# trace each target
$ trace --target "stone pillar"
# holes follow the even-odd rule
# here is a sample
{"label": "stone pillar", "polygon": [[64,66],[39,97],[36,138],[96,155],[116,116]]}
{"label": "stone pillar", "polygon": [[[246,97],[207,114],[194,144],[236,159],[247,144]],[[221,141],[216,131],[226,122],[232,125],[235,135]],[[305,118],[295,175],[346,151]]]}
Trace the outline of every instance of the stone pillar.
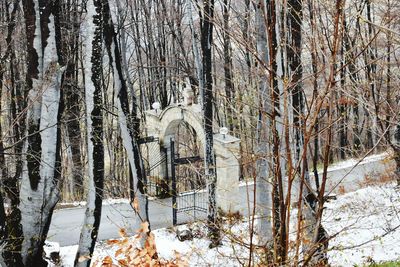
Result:
{"label": "stone pillar", "polygon": [[165,150],[167,159],[167,164],[164,165],[164,174],[163,178],[166,179],[168,179],[170,181],[172,179],[171,174],[171,167],[172,169],[171,163],[171,159],[173,155],[171,155],[171,143],[170,145],[171,138],[175,137],[173,136],[165,136],[164,141],[162,145]]}
{"label": "stone pillar", "polygon": [[229,135],[214,134],[214,147],[216,154],[217,182],[216,189],[217,201],[217,205],[224,213],[233,213],[239,211],[238,205],[240,200],[239,195],[239,182],[240,172],[239,159],[240,139]]}
{"label": "stone pillar", "polygon": [[[151,142],[147,144],[149,151],[145,152],[148,153],[148,157],[149,165],[152,169],[148,175],[149,175],[148,179],[150,179],[151,184],[148,189],[148,193],[152,196],[155,196],[163,198],[168,196],[168,189],[166,179],[168,176],[167,170],[167,166],[168,162],[159,162],[164,159],[166,155],[165,151],[159,142]],[[146,128],[147,136],[149,137],[160,138],[160,126],[161,122],[159,117],[161,112],[160,111],[156,112],[155,110],[149,110],[145,112],[146,120]]]}

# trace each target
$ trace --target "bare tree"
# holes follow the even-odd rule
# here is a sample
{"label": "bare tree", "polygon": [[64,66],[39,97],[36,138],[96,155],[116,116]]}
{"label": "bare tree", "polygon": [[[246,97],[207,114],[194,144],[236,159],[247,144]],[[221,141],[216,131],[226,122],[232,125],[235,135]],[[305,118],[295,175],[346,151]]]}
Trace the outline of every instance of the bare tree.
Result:
{"label": "bare tree", "polygon": [[91,260],[97,239],[101,216],[104,179],[104,161],[103,128],[102,93],[103,95],[102,76],[103,31],[104,29],[103,10],[104,6],[102,0],[90,0],[85,3],[87,11],[84,22],[84,27],[85,31],[82,34],[84,44],[85,84],[85,90],[87,142],[88,160],[87,200],[84,222],[81,231],[78,249],[75,260],[75,266],[90,266]]}
{"label": "bare tree", "polygon": [[204,80],[203,99],[204,128],[205,136],[204,144],[205,166],[207,180],[208,196],[208,207],[207,220],[211,242],[210,247],[217,246],[220,242],[220,236],[217,221],[216,184],[216,180],[215,159],[213,147],[213,120],[214,116],[213,91],[212,62],[213,27],[214,9],[214,0],[207,0],[203,2],[201,21],[201,39],[202,61],[202,67]]}
{"label": "bare tree", "polygon": [[[27,116],[23,162],[23,167],[21,175],[21,184],[19,192],[20,203],[19,207],[20,217],[16,216],[15,226],[18,232],[9,232],[9,238],[13,233],[18,235],[14,237],[19,241],[11,239],[5,249],[13,248],[18,250],[5,255],[6,263],[11,266],[21,264],[28,266],[42,266],[47,264],[42,258],[43,247],[49,228],[53,211],[59,197],[58,186],[60,175],[60,145],[61,135],[58,125],[62,111],[62,94],[60,90],[64,66],[60,44],[57,40],[60,34],[59,15],[59,4],[47,1],[24,1],[23,6],[24,10],[27,41],[27,70],[26,85],[29,92],[29,100],[27,108]],[[14,211],[13,216],[17,215],[18,211]]]}

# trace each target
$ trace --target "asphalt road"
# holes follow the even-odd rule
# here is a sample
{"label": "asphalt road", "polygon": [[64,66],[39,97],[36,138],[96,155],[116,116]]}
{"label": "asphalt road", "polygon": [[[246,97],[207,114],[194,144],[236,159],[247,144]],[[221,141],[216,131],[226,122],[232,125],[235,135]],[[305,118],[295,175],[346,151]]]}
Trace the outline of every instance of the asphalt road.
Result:
{"label": "asphalt road", "polygon": [[[336,193],[341,189],[337,185],[340,181],[340,185],[348,191],[352,191],[362,186],[365,181],[365,176],[376,177],[378,176],[373,174],[383,173],[392,163],[387,161],[383,161],[379,157],[367,160],[355,167],[352,165],[346,164],[328,169],[328,178],[327,191],[334,189],[332,193]],[[55,210],[49,232],[48,239],[50,241],[57,242],[62,246],[78,244],[80,231],[83,222],[85,207],[70,208]],[[118,237],[118,231],[121,227],[125,228],[132,233],[134,229],[131,229],[134,221],[132,209],[128,203],[110,204],[103,205],[102,216],[98,240],[103,240]],[[155,229],[172,226],[172,209],[171,198],[160,200],[149,200],[149,213],[151,228]],[[236,198],[238,204],[238,208],[245,217],[248,213],[249,202],[252,210],[252,200],[248,201],[248,196],[252,197],[254,185],[241,183],[238,196]],[[192,221],[194,215],[199,219],[205,219],[205,213],[199,212],[195,214],[191,213],[184,215],[180,215],[180,221]]]}

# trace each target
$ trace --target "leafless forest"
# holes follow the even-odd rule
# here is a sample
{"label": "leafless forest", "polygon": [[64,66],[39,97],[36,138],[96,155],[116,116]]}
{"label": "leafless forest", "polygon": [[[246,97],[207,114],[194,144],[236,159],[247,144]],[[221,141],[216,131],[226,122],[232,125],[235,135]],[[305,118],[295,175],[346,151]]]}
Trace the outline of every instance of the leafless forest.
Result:
{"label": "leafless forest", "polygon": [[[255,183],[249,197],[255,205],[248,205],[249,239],[242,240],[249,257],[239,263],[246,266],[329,266],[327,251],[331,237],[323,221],[326,202],[336,198],[329,186],[328,166],[347,159],[361,159],[369,155],[386,153],[393,166],[385,175],[400,185],[400,2],[396,0],[203,0],[0,0],[0,266],[47,266],[43,249],[55,211],[62,202],[85,201],[85,210],[74,266],[90,266],[101,223],[102,200],[113,198],[129,199],[142,246],[147,247],[147,263],[120,262],[120,266],[161,266],[182,266],[176,262],[156,263],[157,253],[149,253],[152,225],[148,210],[149,199],[179,199],[179,192],[198,189],[206,192],[205,213],[210,249],[221,246],[225,221],[244,216],[235,210],[219,208],[225,200],[218,197],[219,183],[223,177],[216,148],[230,138],[239,144],[233,153],[237,159],[238,177],[231,174],[236,183]],[[166,134],[154,138],[149,125],[164,129],[150,118],[161,117],[173,108],[181,109],[181,115],[198,107],[201,120],[201,131],[192,125],[189,119],[171,122]],[[347,192],[346,186],[339,183],[335,186]],[[101,266],[115,266],[106,261]],[[161,177],[163,163],[165,175]]]}

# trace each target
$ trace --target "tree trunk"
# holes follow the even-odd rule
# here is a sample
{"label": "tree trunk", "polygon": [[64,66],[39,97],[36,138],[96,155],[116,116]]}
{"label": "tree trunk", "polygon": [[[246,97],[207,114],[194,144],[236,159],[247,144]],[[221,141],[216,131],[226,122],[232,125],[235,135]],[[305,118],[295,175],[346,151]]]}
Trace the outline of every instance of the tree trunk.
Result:
{"label": "tree trunk", "polygon": [[192,2],[193,1],[189,0],[188,3],[189,25],[191,29],[192,41],[192,46],[194,57],[195,64],[196,68],[196,72],[198,80],[199,92],[198,102],[202,105],[204,90],[204,79],[202,61],[201,61],[199,48],[197,42],[197,35],[194,26],[193,17],[192,6]]}
{"label": "tree trunk", "polygon": [[58,184],[60,173],[60,144],[61,134],[58,125],[63,107],[60,88],[64,67],[60,67],[63,63],[60,45],[58,41],[60,31],[58,18],[59,7],[56,3],[33,1],[24,1],[24,8],[26,23],[26,32],[28,39],[28,67],[27,84],[30,89],[27,119],[27,141],[24,149],[26,153],[21,180],[20,198],[21,222],[24,237],[21,246],[22,263],[26,266],[43,266],[48,264],[42,259],[43,247],[49,228],[54,207],[59,199]]}
{"label": "tree trunk", "polygon": [[266,8],[264,0],[260,0],[257,5],[256,15],[257,39],[257,52],[260,59],[259,65],[259,86],[258,93],[260,101],[259,106],[259,111],[257,127],[257,141],[256,156],[257,160],[256,183],[256,199],[257,211],[256,232],[258,236],[260,244],[265,245],[272,240],[272,218],[271,214],[272,192],[271,186],[272,182],[271,178],[272,174],[268,162],[268,156],[270,152],[269,147],[269,129],[272,127],[268,115],[271,111],[271,101],[269,93],[269,85],[266,73],[266,67],[269,63],[269,52],[267,40],[266,23],[265,25]]}
{"label": "tree trunk", "polygon": [[76,25],[78,24],[78,14],[75,5],[72,12],[73,16],[70,20],[66,20],[66,23],[70,23],[74,26],[71,27],[71,36],[69,40],[67,40],[69,48],[69,55],[65,51],[65,56],[69,58],[64,78],[63,89],[65,97],[65,117],[66,123],[65,123],[72,155],[72,165],[71,169],[73,194],[70,196],[75,200],[82,200],[84,192],[83,184],[84,168],[81,156],[82,152],[81,149],[82,139],[80,125],[80,106],[81,92],[79,87],[77,74],[78,70],[78,64],[79,34],[79,29]]}
{"label": "tree trunk", "polygon": [[140,229],[140,222],[148,221],[148,201],[145,192],[145,176],[143,163],[141,157],[137,140],[139,136],[139,125],[135,125],[133,121],[137,120],[136,101],[134,98],[132,117],[130,116],[129,107],[127,85],[123,72],[121,61],[121,54],[113,24],[109,6],[108,0],[104,0],[104,21],[107,21],[104,33],[105,42],[108,54],[109,60],[113,68],[114,76],[114,86],[116,91],[115,94],[117,98],[118,118],[122,139],[123,145],[128,155],[130,170],[132,188],[131,193],[131,203],[135,198],[139,204],[138,210],[135,210],[137,217],[136,223],[134,229]]}
{"label": "tree trunk", "polygon": [[89,267],[97,239],[101,216],[103,192],[104,180],[104,148],[103,141],[102,88],[102,49],[103,19],[102,14],[103,8],[103,4],[101,0],[89,0],[86,4],[87,13],[84,23],[84,27],[85,31],[82,33],[84,42],[85,84],[85,97],[86,109],[87,131],[87,147],[88,161],[87,202],[84,222],[81,231],[78,249],[75,260],[75,266],[83,267],[85,266]]}
{"label": "tree trunk", "polygon": [[214,114],[213,109],[213,95],[212,60],[213,27],[214,7],[214,0],[205,0],[203,3],[203,11],[201,27],[201,38],[202,60],[203,75],[204,79],[203,100],[204,126],[205,138],[204,142],[205,170],[207,181],[208,197],[209,203],[207,217],[208,230],[211,241],[210,247],[214,247],[220,245],[220,235],[217,222],[216,189],[216,179],[215,160],[213,146],[213,118]]}
{"label": "tree trunk", "polygon": [[226,107],[225,111],[226,113],[225,115],[227,119],[226,126],[233,132],[236,124],[235,119],[233,112],[232,105],[234,105],[235,93],[232,70],[233,66],[232,61],[232,52],[229,23],[230,19],[230,14],[229,16],[230,8],[230,0],[224,0],[223,5],[223,19],[224,23],[223,34],[223,40],[224,62],[224,73],[225,89],[226,99],[225,103]]}
{"label": "tree trunk", "polygon": [[397,182],[397,186],[400,187],[400,125],[399,123],[396,127],[394,135],[394,147],[393,145],[394,153],[394,157],[396,165],[395,169],[395,173]]}

